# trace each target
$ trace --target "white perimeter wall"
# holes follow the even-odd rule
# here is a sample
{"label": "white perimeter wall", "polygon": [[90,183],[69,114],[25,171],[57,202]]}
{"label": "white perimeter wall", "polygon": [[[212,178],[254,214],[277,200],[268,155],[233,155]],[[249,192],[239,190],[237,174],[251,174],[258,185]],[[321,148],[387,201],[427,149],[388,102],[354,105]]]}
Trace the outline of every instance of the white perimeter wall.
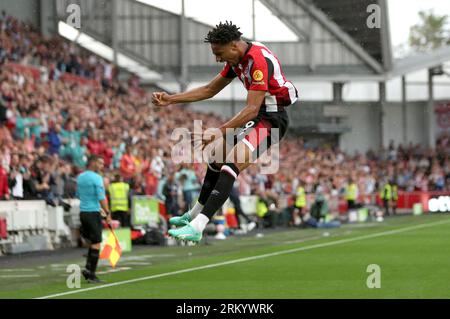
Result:
{"label": "white perimeter wall", "polygon": [[[349,116],[344,122],[347,126],[351,128],[351,132],[342,134],[339,141],[341,148],[346,151],[352,153],[356,151],[365,152],[371,148],[375,150],[379,148],[381,136],[381,126],[378,106],[375,104],[355,104],[348,105],[350,109]],[[421,144],[426,144],[425,114],[424,110],[426,106],[426,102],[411,102],[407,104],[406,120],[407,136],[406,143]],[[392,139],[396,145],[403,144],[403,126],[404,120],[402,114],[402,107],[401,103],[387,103],[384,107],[384,118],[385,124],[383,130],[383,143],[386,147]]]}

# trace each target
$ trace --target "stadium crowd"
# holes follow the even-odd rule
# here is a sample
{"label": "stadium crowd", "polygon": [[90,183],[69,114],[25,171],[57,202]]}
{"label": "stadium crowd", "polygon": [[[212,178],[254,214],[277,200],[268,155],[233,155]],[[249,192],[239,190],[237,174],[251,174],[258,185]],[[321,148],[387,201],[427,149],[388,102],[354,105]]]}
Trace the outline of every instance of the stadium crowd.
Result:
{"label": "stadium crowd", "polygon": [[[18,199],[45,199],[49,205],[59,205],[60,199],[75,197],[75,176],[86,167],[87,156],[91,154],[101,155],[105,162],[105,187],[117,172],[129,183],[133,194],[155,195],[164,198],[174,195],[164,187],[169,183],[185,202],[174,206],[173,214],[179,214],[199,189],[205,171],[202,163],[175,165],[171,158],[173,142],[170,137],[174,129],[180,127],[192,128],[194,120],[202,120],[204,127],[216,127],[225,120],[213,114],[191,112],[182,106],[152,107],[149,98],[132,90],[138,86],[135,75],[126,83],[118,81],[116,68],[111,64],[59,38],[44,39],[29,25],[20,22],[2,12],[0,19],[0,197],[7,200]],[[435,150],[426,150],[419,145],[395,146],[392,142],[387,149],[369,151],[365,154],[350,155],[335,147],[310,148],[301,138],[289,136],[280,145],[280,169],[276,175],[262,175],[256,166],[244,172],[238,178],[239,191],[241,195],[257,194],[274,198],[284,195],[294,195],[298,185],[303,185],[307,193],[315,193],[319,187],[324,194],[343,195],[350,177],[355,181],[361,194],[374,194],[386,180],[394,180],[401,191],[450,190],[450,136],[444,133],[439,139]],[[71,81],[64,81],[59,77],[66,72],[101,83],[100,88]],[[19,72],[10,66],[10,62],[38,66],[42,69],[39,78],[27,72]]]}

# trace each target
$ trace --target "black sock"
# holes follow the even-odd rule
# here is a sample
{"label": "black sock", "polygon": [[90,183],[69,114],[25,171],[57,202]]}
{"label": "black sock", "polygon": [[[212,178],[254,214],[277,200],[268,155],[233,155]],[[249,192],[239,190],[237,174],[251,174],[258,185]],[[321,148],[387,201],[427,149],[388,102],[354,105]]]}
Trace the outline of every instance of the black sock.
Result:
{"label": "black sock", "polygon": [[99,250],[97,249],[89,248],[86,265],[86,269],[90,271],[92,273],[90,274],[95,274],[98,262],[99,256]]}
{"label": "black sock", "polygon": [[219,178],[220,174],[220,168],[214,163],[210,163],[212,164],[208,164],[207,172],[206,173],[200,193],[198,198],[198,202],[202,205],[205,205],[206,202],[211,193],[215,186]]}
{"label": "black sock", "polygon": [[210,219],[212,218],[215,213],[225,202],[228,198],[232,190],[233,185],[239,173],[239,169],[233,164],[224,164],[221,169],[221,171],[217,182],[215,186],[207,200],[201,212],[201,213],[205,215]]}

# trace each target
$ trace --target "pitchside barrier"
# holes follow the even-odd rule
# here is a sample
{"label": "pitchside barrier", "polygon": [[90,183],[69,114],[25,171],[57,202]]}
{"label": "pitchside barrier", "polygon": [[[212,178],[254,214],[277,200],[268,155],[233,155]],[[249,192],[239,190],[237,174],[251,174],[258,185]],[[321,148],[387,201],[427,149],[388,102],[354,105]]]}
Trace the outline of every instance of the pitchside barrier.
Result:
{"label": "pitchside barrier", "polygon": [[132,196],[131,213],[131,222],[133,226],[138,226],[148,225],[154,227],[158,227],[160,220],[160,216],[161,206],[164,204],[160,200],[154,197],[150,196]]}
{"label": "pitchside barrier", "polygon": [[[424,212],[450,212],[450,191],[431,191],[433,192],[415,191],[412,192],[398,191],[398,199],[396,203],[398,213],[407,213],[416,212],[420,210]],[[363,205],[376,205],[383,208],[383,201],[377,192],[376,194],[360,195],[357,202]],[[341,197],[338,200],[338,210],[340,214],[344,214],[348,211],[346,199]]]}
{"label": "pitchside barrier", "polygon": [[[80,236],[79,229],[81,225],[80,218],[80,201],[77,199],[66,199],[63,201],[70,205],[70,209],[66,212],[62,206],[54,207],[48,206],[43,200],[5,201],[0,201],[0,219],[1,223],[0,252],[9,253],[17,253],[42,250],[49,250],[63,246],[76,246]],[[163,202],[151,196],[135,196],[132,198],[131,217],[133,226],[146,225],[153,227],[157,227],[162,223],[163,227],[167,230],[166,216],[167,218],[165,207]]]}
{"label": "pitchside barrier", "polygon": [[61,206],[55,207],[47,206],[45,201],[34,200],[28,201],[4,201],[0,202],[0,217],[6,221],[7,239],[0,242],[2,246],[2,250],[8,253],[16,253],[32,251],[52,249],[65,243],[70,242],[71,234],[70,229],[64,221],[64,210]]}
{"label": "pitchside barrier", "polygon": [[[418,214],[418,212],[450,212],[450,191],[436,191],[430,192],[416,191],[412,192],[398,191],[398,199],[396,203],[398,213],[413,213]],[[331,213],[347,214],[348,210],[347,202],[344,196],[335,194],[334,195],[326,194],[325,197],[328,202],[329,209]],[[258,200],[258,196],[254,195],[248,196],[240,196],[241,206],[246,215],[256,215],[256,205]],[[359,195],[357,202],[361,206],[376,206],[383,207],[383,202],[378,193]],[[291,195],[281,195],[277,201],[277,210],[282,210],[294,204],[295,200],[295,196]],[[312,205],[315,199],[315,194],[307,194],[305,211],[309,212]],[[227,212],[233,205],[230,200],[227,200],[223,207],[222,212]]]}

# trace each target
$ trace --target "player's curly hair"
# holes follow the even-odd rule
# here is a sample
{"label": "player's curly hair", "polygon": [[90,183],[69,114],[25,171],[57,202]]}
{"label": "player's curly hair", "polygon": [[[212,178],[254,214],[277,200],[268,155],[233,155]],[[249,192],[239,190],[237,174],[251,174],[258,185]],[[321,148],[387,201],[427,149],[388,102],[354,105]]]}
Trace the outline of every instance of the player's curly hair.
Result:
{"label": "player's curly hair", "polygon": [[226,21],[225,23],[220,22],[215,28],[208,32],[207,36],[205,38],[205,43],[220,44],[226,44],[232,41],[236,41],[241,39],[242,34],[239,30],[240,28],[235,25],[231,22]]}

